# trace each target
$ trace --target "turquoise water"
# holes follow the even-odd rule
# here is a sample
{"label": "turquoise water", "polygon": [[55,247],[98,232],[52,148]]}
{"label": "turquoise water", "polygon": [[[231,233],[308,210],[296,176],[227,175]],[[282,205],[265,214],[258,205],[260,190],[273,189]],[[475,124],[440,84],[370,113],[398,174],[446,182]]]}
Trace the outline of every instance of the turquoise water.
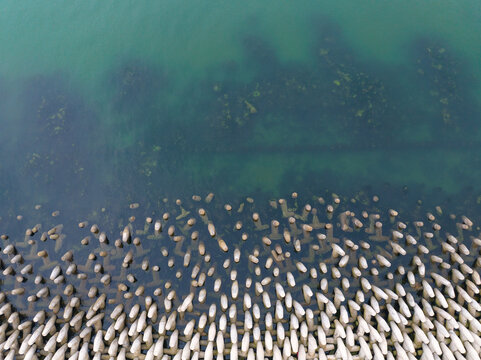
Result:
{"label": "turquoise water", "polygon": [[140,1],[24,2],[4,1],[0,6],[0,89],[1,125],[0,200],[5,204],[41,203],[51,201],[88,208],[126,201],[148,201],[154,203],[165,196],[188,196],[211,191],[228,197],[254,194],[271,197],[294,191],[310,193],[323,189],[354,194],[361,188],[382,189],[388,186],[420,194],[477,199],[480,193],[481,158],[480,107],[481,5],[476,1],[376,1],[260,2]]}
{"label": "turquoise water", "polygon": [[[117,304],[147,304],[145,296],[155,295],[160,315],[169,313],[165,300],[172,286],[175,291],[174,310],[190,291],[207,290],[207,304],[218,304],[220,294],[213,291],[214,278],[222,280],[221,293],[230,294],[235,269],[242,296],[230,303],[243,310],[242,295],[251,293],[255,304],[262,300],[245,281],[275,278],[267,292],[274,296],[274,282],[284,283],[286,270],[294,272],[298,285],[288,289],[307,309],[318,305],[303,299],[302,283],[317,292],[332,273],[326,296],[333,300],[333,287],[342,287],[348,301],[360,289],[373,299],[353,273],[361,254],[369,264],[361,275],[382,289],[394,289],[394,283],[403,284],[418,302],[424,294],[424,280],[467,307],[460,289],[468,290],[469,267],[479,268],[481,180],[481,4],[478,0],[300,1],[5,1],[0,2],[0,306],[11,302],[24,324],[39,309],[58,313],[60,327],[67,311],[54,311],[50,301],[60,295],[62,307],[67,308],[67,283],[81,303],[74,312],[86,311],[100,293],[109,296],[103,330],[110,324],[109,312]],[[322,263],[331,270],[313,279],[294,267],[298,260],[322,271]],[[198,311],[206,311],[196,299],[195,312],[179,315],[177,326],[182,333],[187,320],[199,320]],[[432,271],[452,280],[458,296],[451,296],[449,288],[435,283]],[[202,285],[190,274],[195,266],[215,275]],[[334,242],[345,248],[349,265],[334,259]],[[392,230],[404,233],[405,256],[392,245],[400,239]],[[334,277],[334,267],[353,284],[349,290]],[[419,315],[413,306],[414,318],[401,329],[410,332]],[[61,276],[51,276],[54,264],[60,264]],[[20,332],[21,336],[39,329],[40,323]],[[266,263],[274,258],[280,277]],[[378,255],[384,255],[393,265],[381,265]],[[408,268],[416,275],[415,284],[410,284]],[[385,305],[380,299],[381,315],[388,317]],[[16,318],[8,316],[12,329],[17,329]],[[213,236],[207,224],[215,224],[217,234]],[[76,263],[80,274],[66,269]],[[260,260],[257,272],[251,254]],[[385,327],[371,323],[382,334]],[[468,327],[464,314],[458,320]],[[50,290],[44,300],[41,289]],[[76,336],[73,326],[67,337]],[[102,283],[105,273],[113,277]],[[13,331],[3,328],[10,339]],[[440,265],[432,254],[444,260]],[[470,332],[478,329],[470,322]],[[369,343],[377,341],[371,333]]]}

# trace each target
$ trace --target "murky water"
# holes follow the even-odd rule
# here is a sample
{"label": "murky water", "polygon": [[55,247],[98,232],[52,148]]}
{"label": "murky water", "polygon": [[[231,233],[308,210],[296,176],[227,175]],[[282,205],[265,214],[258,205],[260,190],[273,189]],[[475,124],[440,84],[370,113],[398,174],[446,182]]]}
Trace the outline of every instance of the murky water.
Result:
{"label": "murky water", "polygon": [[280,196],[294,190],[310,192],[322,188],[352,193],[365,186],[379,187],[387,183],[398,189],[404,186],[420,194],[437,190],[450,195],[466,191],[473,197],[479,193],[479,76],[479,38],[475,29],[479,20],[479,3],[440,3],[436,12],[429,11],[432,2],[390,3],[371,1],[359,9],[345,2],[262,5],[252,2],[216,6],[184,3],[124,3],[120,4],[87,2],[68,7],[59,3],[21,5],[5,1],[0,14],[2,59],[0,70],[2,129],[0,133],[2,204],[42,203],[55,198],[56,204],[89,208],[114,204],[120,199],[142,200],[212,191],[229,197],[250,194]]}

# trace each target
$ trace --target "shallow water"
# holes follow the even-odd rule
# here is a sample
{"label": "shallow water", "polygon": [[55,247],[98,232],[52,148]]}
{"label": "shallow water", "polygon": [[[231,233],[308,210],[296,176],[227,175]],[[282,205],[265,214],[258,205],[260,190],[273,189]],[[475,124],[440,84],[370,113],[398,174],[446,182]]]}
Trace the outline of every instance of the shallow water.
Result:
{"label": "shallow water", "polygon": [[478,197],[479,189],[481,136],[478,121],[480,110],[479,56],[481,40],[476,29],[480,19],[480,5],[473,0],[459,4],[448,1],[436,2],[436,12],[431,11],[434,2],[365,2],[361,8],[347,1],[286,4],[249,2],[208,4],[180,2],[97,3],[88,1],[73,5],[52,1],[47,4],[6,2],[0,11],[2,61],[0,65],[0,85],[2,117],[0,175],[2,204],[14,205],[53,202],[62,208],[77,207],[89,210],[103,206],[114,207],[121,201],[153,201],[164,196],[187,196],[214,191],[229,198],[255,194],[272,197],[295,191],[311,193],[324,188],[351,194],[368,185],[375,189],[388,184],[394,189],[409,188],[417,198],[432,193],[444,196]]}

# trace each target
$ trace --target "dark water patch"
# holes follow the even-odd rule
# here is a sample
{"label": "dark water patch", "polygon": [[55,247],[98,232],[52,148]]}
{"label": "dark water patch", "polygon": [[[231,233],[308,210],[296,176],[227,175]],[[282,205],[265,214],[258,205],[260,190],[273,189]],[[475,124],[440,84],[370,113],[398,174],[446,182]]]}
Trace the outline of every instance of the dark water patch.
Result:
{"label": "dark water patch", "polygon": [[139,59],[133,60],[125,60],[122,64],[109,75],[109,81],[112,91],[112,103],[115,110],[122,113],[127,113],[143,111],[155,111],[162,102],[161,96],[165,94],[169,87],[169,83],[168,76],[165,70],[150,65]]}
{"label": "dark water patch", "polygon": [[454,139],[468,143],[473,141],[479,133],[479,127],[475,119],[479,117],[480,109],[475,100],[476,92],[476,83],[469,65],[466,60],[452,50],[447,42],[440,39],[426,38],[420,38],[413,42],[412,51],[416,59],[418,84],[422,84],[424,105],[428,110],[432,126],[432,137],[439,141]]}
{"label": "dark water patch", "polygon": [[[265,66],[275,70],[275,75],[260,69],[248,84],[222,83],[214,85],[214,90],[220,93],[215,107],[210,107],[215,113],[208,116],[212,123],[213,136],[216,140],[224,135],[225,142],[233,149],[238,144],[249,144],[253,125],[258,129],[263,122],[270,120],[267,129],[292,126],[301,134],[311,130],[324,137],[326,128],[341,138],[374,147],[388,143],[395,128],[394,115],[396,108],[382,80],[364,71],[362,65],[353,60],[354,56],[345,55],[351,49],[342,47],[343,39],[337,31],[328,27],[330,34],[325,36],[328,41],[317,46],[320,60],[318,65],[319,69],[313,69],[303,64],[281,64],[269,50],[267,55],[257,48],[267,48],[263,41],[256,40],[252,46],[259,53],[259,58],[265,60]],[[265,136],[268,142],[277,141],[267,130]],[[254,57],[253,50],[248,48],[246,58]],[[326,46],[334,46],[333,51]]]}
{"label": "dark water patch", "polygon": [[248,90],[248,85],[236,84],[228,82],[213,85],[214,98],[209,103],[204,106],[205,112],[201,108],[200,112],[205,120],[198,124],[200,132],[201,145],[209,149],[220,149],[227,148],[234,149],[249,140],[252,135],[254,124],[257,119],[257,110]]}
{"label": "dark water patch", "polygon": [[5,104],[8,95],[7,86],[5,83],[5,81],[1,76],[0,79],[0,110],[1,108],[3,114],[4,110],[3,112]]}
{"label": "dark water patch", "polygon": [[398,109],[401,102],[397,89],[398,79],[401,75],[397,73],[387,65],[379,64],[372,64],[361,62],[358,57],[348,45],[339,26],[323,19],[323,23],[319,25],[318,39],[313,50],[317,59],[316,65],[319,76],[319,81],[324,87],[320,95],[324,110],[333,123],[338,123],[339,133],[343,134],[352,142],[374,148],[381,148],[395,140],[395,133],[400,126],[400,122]]}
{"label": "dark water patch", "polygon": [[[9,131],[8,123],[6,118],[8,98],[9,91],[4,79],[0,76],[0,121],[2,122],[4,130],[0,133],[0,153],[7,154],[9,146],[12,140],[8,133]],[[13,199],[14,186],[13,185],[11,173],[12,170],[5,161],[0,161],[0,184],[3,184],[0,188],[0,200],[2,203],[6,203]]]}
{"label": "dark water patch", "polygon": [[[311,21],[313,32],[314,34],[312,42],[311,55],[315,61],[316,67],[321,74],[323,69],[332,64],[332,59],[339,61],[339,65],[356,63],[358,58],[352,48],[347,42],[341,25],[325,15],[316,15]],[[326,55],[331,55],[328,57],[324,56]]]}
{"label": "dark water patch", "polygon": [[17,175],[18,184],[26,197],[55,198],[60,198],[64,201],[85,195],[87,190],[87,184],[95,168],[93,153],[95,148],[96,120],[93,111],[87,108],[80,95],[72,89],[66,77],[59,75],[40,76],[27,80],[24,84],[19,96],[22,112],[19,119],[20,132],[14,149],[15,159],[21,159],[20,166],[12,166]]}
{"label": "dark water patch", "polygon": [[[214,189],[220,193],[233,194],[241,177],[259,180],[255,162],[275,157],[279,174],[287,174],[276,191],[282,194],[298,184],[311,190],[319,183],[332,187],[341,181],[343,190],[355,189],[361,185],[382,183],[383,172],[381,168],[370,175],[363,173],[349,186],[352,168],[364,168],[353,155],[352,164],[336,162],[335,156],[373,152],[414,153],[441,150],[469,153],[466,166],[477,161],[477,125],[473,122],[480,110],[474,99],[474,82],[470,80],[471,71],[462,56],[451,50],[444,40],[419,40],[411,46],[412,62],[402,66],[364,61],[349,45],[340,26],[326,18],[317,18],[309,62],[286,62],[281,60],[275,47],[264,37],[251,29],[239,33],[238,39],[244,55],[239,60],[221,63],[192,82],[182,82],[174,77],[167,67],[151,64],[140,57],[121,60],[104,78],[105,103],[98,109],[88,108],[67,77],[61,74],[40,76],[24,83],[20,97],[22,111],[17,141],[12,147],[19,164],[8,179],[3,180],[11,199],[15,191],[11,185],[17,179],[26,192],[19,191],[19,199],[38,195],[44,201],[51,196],[67,199],[79,198],[92,193],[117,204],[118,193],[132,200],[138,197],[160,198],[167,192],[181,193]],[[317,153],[326,160],[295,167],[289,163]],[[244,184],[246,192],[259,193],[272,191],[275,186]],[[98,117],[106,112],[110,119],[104,121]],[[250,69],[250,76],[243,76],[243,69]],[[447,111],[451,120],[442,119]],[[461,186],[468,185],[468,177]]]}
{"label": "dark water patch", "polygon": [[250,34],[244,36],[241,42],[244,55],[243,61],[247,63],[247,68],[254,72],[256,74],[261,74],[268,78],[274,78],[278,75],[280,75],[281,67],[274,47],[265,39],[258,35]]}
{"label": "dark water patch", "polygon": [[[412,75],[415,66],[402,68],[379,64],[363,63],[347,44],[339,27],[327,21],[320,26],[319,39],[313,50],[318,60],[314,68],[309,64],[281,64],[273,49],[264,39],[250,35],[244,36],[246,67],[256,69],[254,78],[247,82],[241,82],[230,79],[227,68],[236,68],[235,63],[225,65],[217,74],[224,73],[226,79],[207,80],[189,84],[181,97],[185,99],[185,108],[169,107],[164,114],[148,107],[136,108],[136,120],[126,120],[143,135],[121,156],[129,156],[131,151],[141,154],[133,160],[140,173],[140,177],[159,178],[162,174],[164,179],[174,172],[183,173],[171,162],[176,161],[181,164],[191,159],[190,153],[236,153],[240,155],[247,153],[269,154],[323,152],[337,153],[375,149],[400,150],[404,148],[417,151],[436,147],[461,148],[477,148],[477,143],[458,142],[458,138],[436,135],[434,141],[428,140],[436,127],[430,124],[429,115],[422,121],[422,128],[417,127],[422,117],[430,113],[422,96],[417,96],[420,90],[404,79]],[[263,70],[262,66],[275,70],[275,76]],[[141,119],[149,119],[148,126],[143,127]],[[171,165],[157,166],[164,159]],[[206,172],[196,175],[208,176]],[[225,171],[236,171],[233,167]]]}

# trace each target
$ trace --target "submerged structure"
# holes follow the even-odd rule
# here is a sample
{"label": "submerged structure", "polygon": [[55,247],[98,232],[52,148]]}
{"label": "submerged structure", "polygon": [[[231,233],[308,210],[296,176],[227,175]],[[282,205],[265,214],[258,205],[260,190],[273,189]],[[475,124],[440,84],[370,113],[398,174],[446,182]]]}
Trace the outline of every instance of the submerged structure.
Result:
{"label": "submerged structure", "polygon": [[203,198],[194,195],[191,199],[161,202],[158,210],[147,214],[141,204],[131,204],[125,219],[111,218],[107,211],[74,222],[56,211],[47,216],[39,205],[31,215],[6,217],[0,220],[0,358],[9,359],[242,359],[478,359],[481,352],[480,247],[479,228],[466,216],[446,213],[441,207],[403,211],[381,207],[377,197],[365,200],[345,199],[333,194],[302,203],[295,192],[289,198],[260,203],[248,198],[237,203],[222,203],[211,194]]}

